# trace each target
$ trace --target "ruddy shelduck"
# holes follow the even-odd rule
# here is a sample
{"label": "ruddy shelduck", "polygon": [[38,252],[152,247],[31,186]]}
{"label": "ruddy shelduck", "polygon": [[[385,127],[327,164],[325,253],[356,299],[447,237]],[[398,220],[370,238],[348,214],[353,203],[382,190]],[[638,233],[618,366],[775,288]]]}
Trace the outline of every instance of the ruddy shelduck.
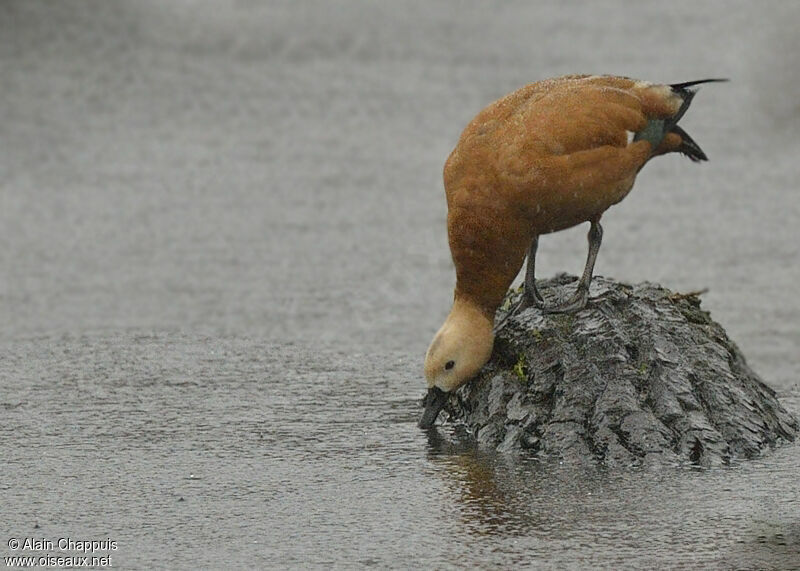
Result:
{"label": "ruddy shelduck", "polygon": [[[444,167],[444,181],[448,210],[447,223],[449,243],[457,275],[452,309],[427,350],[424,369],[429,388],[420,427],[430,428],[447,400],[448,394],[476,375],[491,356],[494,340],[494,316],[527,256],[524,296],[515,312],[532,305],[548,312],[577,311],[586,305],[593,269],[603,234],[600,219],[605,211],[628,194],[640,169],[654,156],[680,151],[694,161],[708,160],[702,149],[677,124],[689,106],[695,93],[690,87],[702,83],[725,80],[710,79],[670,85],[639,81],[625,77],[573,75],[532,83],[490,104],[467,125]],[[590,221],[588,258],[574,296],[562,304],[546,308],[535,285],[534,265],[539,236],[575,226]]]}

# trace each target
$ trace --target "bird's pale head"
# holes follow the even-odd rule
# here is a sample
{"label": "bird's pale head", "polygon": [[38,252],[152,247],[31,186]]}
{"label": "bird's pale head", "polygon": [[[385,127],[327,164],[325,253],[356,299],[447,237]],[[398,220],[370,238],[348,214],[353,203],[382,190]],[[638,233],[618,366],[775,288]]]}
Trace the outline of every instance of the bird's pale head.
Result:
{"label": "bird's pale head", "polygon": [[494,340],[492,320],[481,310],[469,302],[457,299],[444,323],[436,334],[426,354],[424,370],[429,391],[426,400],[426,407],[419,424],[423,429],[432,426],[439,412],[446,402],[448,394],[475,376],[491,356]]}

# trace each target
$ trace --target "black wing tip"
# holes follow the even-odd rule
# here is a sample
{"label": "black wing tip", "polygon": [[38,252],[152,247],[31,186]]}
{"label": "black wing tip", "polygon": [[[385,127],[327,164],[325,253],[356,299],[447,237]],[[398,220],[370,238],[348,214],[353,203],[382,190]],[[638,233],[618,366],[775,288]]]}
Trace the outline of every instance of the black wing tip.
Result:
{"label": "black wing tip", "polygon": [[697,91],[688,89],[688,87],[706,83],[717,82],[728,82],[727,78],[710,78],[708,79],[698,80],[670,85],[671,88],[683,101],[677,112],[669,119],[665,125],[665,131],[668,132],[672,130],[688,109]]}
{"label": "black wing tip", "polygon": [[701,162],[709,160],[707,156],[697,143],[679,126],[676,125],[672,127],[671,132],[677,134],[681,137],[682,141],[681,146],[676,150],[686,156],[694,162]]}
{"label": "black wing tip", "polygon": [[690,159],[692,162],[697,163],[704,162],[708,162],[708,157],[701,151],[701,155],[697,155],[692,152],[690,152],[681,148],[679,152]]}
{"label": "black wing tip", "polygon": [[670,84],[671,88],[676,91],[684,91],[688,88],[697,85],[708,83],[713,83],[728,82],[731,80],[727,78],[707,78],[709,79],[696,80],[682,83]]}

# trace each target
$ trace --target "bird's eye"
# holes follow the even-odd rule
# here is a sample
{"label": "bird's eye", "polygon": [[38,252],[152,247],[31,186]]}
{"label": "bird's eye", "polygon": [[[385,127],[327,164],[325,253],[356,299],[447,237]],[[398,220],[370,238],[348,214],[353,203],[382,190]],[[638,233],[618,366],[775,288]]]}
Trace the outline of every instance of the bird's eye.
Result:
{"label": "bird's eye", "polygon": [[455,363],[452,359],[445,364],[445,370],[450,370],[454,367]]}

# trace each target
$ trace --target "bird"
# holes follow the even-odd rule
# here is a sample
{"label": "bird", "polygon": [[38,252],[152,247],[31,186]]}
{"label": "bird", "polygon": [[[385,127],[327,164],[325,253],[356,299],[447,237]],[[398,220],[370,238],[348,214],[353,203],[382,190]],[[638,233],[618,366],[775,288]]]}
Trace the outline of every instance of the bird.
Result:
{"label": "bird", "polygon": [[[600,219],[605,211],[625,198],[632,188],[638,172],[652,157],[677,152],[696,162],[709,160],[701,148],[678,124],[693,100],[698,85],[727,79],[708,79],[672,84],[661,84],[613,75],[570,75],[531,83],[491,103],[467,125],[445,163],[443,175],[447,207],[448,242],[457,275],[451,310],[426,351],[424,369],[428,389],[419,426],[429,430],[452,392],[475,376],[490,358],[493,349],[495,313],[527,257],[523,297],[512,313],[534,306],[545,312],[574,312],[586,306],[593,270],[603,235]],[[575,226],[589,221],[587,261],[574,295],[564,303],[546,307],[535,285],[535,259],[539,237]]]}

